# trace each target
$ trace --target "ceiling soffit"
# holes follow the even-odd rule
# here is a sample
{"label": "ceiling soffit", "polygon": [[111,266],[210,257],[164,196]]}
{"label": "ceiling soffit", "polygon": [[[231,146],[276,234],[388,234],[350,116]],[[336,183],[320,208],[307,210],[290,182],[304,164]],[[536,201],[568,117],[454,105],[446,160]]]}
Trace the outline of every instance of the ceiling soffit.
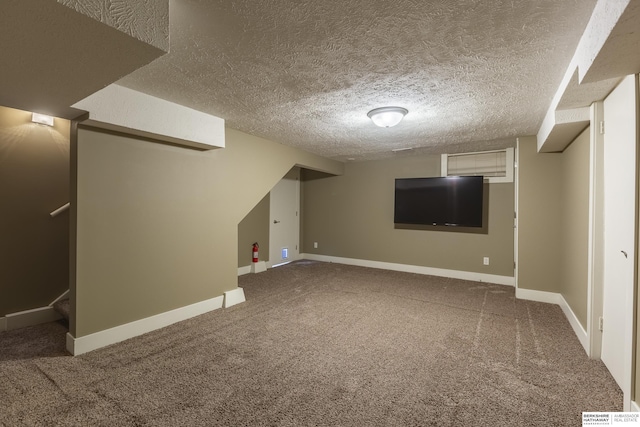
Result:
{"label": "ceiling soffit", "polygon": [[[231,127],[334,159],[365,159],[391,155],[393,149],[411,147],[422,152],[476,151],[502,145],[513,145],[517,136],[535,134],[595,6],[595,1],[468,1],[418,2],[414,0],[382,1],[286,1],[278,2],[174,0],[170,12],[170,53],[119,81],[121,85],[221,117]],[[372,124],[366,114],[370,109],[395,104],[410,110],[401,125],[383,130]]]}
{"label": "ceiling soffit", "polygon": [[594,102],[603,100],[618,84],[624,76],[640,72],[640,56],[637,52],[637,47],[640,43],[640,32],[636,30],[640,21],[640,2],[627,0],[623,1],[601,0],[597,5],[570,63],[551,103],[544,119],[537,133],[538,151],[543,152],[562,152],[590,123],[590,116],[578,113],[587,108]]}

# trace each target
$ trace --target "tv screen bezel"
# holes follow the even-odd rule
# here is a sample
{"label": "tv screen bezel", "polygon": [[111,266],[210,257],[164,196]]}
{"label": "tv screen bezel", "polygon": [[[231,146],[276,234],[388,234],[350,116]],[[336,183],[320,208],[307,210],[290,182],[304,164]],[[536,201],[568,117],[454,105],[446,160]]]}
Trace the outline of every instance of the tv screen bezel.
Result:
{"label": "tv screen bezel", "polygon": [[[396,178],[394,188],[394,224],[401,225],[466,228],[484,228],[485,210],[484,190],[485,180],[483,176],[475,175],[473,176],[427,177],[413,178]],[[399,183],[415,184],[414,193],[419,194],[420,198],[413,201],[400,207],[398,202],[402,203],[402,197],[399,201],[399,192],[411,190],[399,188]],[[418,209],[419,211],[407,214],[407,209]],[[465,210],[465,214],[459,214],[461,208]]]}

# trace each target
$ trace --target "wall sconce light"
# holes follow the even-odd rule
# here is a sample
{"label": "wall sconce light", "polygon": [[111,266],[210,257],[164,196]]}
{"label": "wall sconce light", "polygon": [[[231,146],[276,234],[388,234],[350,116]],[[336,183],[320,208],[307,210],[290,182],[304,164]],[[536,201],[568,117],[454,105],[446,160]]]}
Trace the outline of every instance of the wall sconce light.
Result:
{"label": "wall sconce light", "polygon": [[32,122],[50,126],[54,126],[54,118],[51,116],[46,115],[37,113],[33,112],[35,113],[32,113]]}
{"label": "wall sconce light", "polygon": [[373,121],[373,123],[380,127],[391,127],[395,126],[400,123],[404,116],[408,113],[407,109],[400,107],[380,107],[372,110],[368,112],[367,116]]}

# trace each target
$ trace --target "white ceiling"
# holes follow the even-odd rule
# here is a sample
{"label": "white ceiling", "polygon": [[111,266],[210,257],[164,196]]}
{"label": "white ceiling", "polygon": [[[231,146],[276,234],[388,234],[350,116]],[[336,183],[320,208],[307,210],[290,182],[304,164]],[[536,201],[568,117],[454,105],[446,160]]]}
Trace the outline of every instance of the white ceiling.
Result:
{"label": "white ceiling", "polygon": [[[536,134],[573,55],[595,5],[596,0],[447,0],[437,1],[409,0],[270,0],[170,0],[170,53],[120,80],[118,84],[221,117],[230,127],[335,159],[371,159],[389,156],[393,149],[410,147],[419,152],[434,153],[482,150],[514,145],[516,136]],[[395,104],[410,110],[404,121],[393,129],[376,128],[366,116],[369,109]]]}

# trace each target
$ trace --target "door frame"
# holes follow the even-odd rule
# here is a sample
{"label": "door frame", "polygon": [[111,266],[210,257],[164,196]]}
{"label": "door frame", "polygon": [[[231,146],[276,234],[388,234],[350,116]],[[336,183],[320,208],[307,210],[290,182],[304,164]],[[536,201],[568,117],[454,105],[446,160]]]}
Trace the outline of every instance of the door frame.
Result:
{"label": "door frame", "polygon": [[588,288],[587,295],[587,318],[588,356],[593,359],[600,360],[602,347],[602,333],[599,326],[600,319],[603,314],[604,268],[604,135],[601,131],[600,123],[604,123],[604,116],[603,101],[599,101],[592,104],[590,108],[590,122],[589,207],[588,263],[587,284]]}
{"label": "door frame", "polygon": [[[296,249],[288,259],[288,261],[281,262],[280,257],[280,252],[282,248],[277,248],[274,243],[279,239],[274,239],[274,236],[278,233],[282,231],[282,227],[275,227],[274,220],[274,209],[273,198],[270,199],[269,232],[269,259],[266,266],[269,268],[291,262],[300,258],[300,203],[301,199],[300,194],[301,189],[300,182],[301,169],[295,166],[287,172],[274,188],[278,185],[291,174],[295,177],[296,182],[294,207],[296,212],[296,220],[292,227],[295,229]],[[277,257],[278,261],[274,261]]]}
{"label": "door frame", "polygon": [[[639,131],[638,133],[640,110],[638,106],[639,90],[638,75],[632,75],[624,78],[618,86],[625,84],[625,81],[632,80],[635,94],[635,145],[634,206],[634,216],[633,245],[634,255],[632,259],[634,263],[631,283],[624,290],[624,304],[622,308],[624,312],[623,361],[623,370],[621,388],[623,392],[623,411],[631,411],[633,407],[638,409],[638,405],[633,401],[634,387],[633,382],[636,356],[635,347],[636,342],[635,338],[637,333],[636,326],[636,314],[637,310],[636,299],[636,290],[638,279],[638,193],[639,185],[638,164],[638,143]],[[594,298],[592,314],[598,307],[603,308],[605,284],[605,278],[603,273],[602,288],[602,293],[600,301]],[[591,296],[599,297],[597,281],[594,281]],[[602,247],[602,265],[604,274],[604,264],[605,258],[604,247]],[[599,319],[590,317],[589,324],[591,325]],[[606,123],[604,123],[604,135],[606,137]],[[602,334],[600,334],[600,344],[602,345]],[[600,129],[600,122],[598,122],[596,128]],[[603,179],[606,179],[606,171],[604,171]],[[604,319],[605,329],[607,326],[606,319]],[[604,222],[602,229],[604,239]],[[603,136],[603,145],[606,143]],[[592,343],[597,344],[597,339]],[[598,337],[595,333],[594,339]],[[601,346],[600,358],[602,353]]]}

